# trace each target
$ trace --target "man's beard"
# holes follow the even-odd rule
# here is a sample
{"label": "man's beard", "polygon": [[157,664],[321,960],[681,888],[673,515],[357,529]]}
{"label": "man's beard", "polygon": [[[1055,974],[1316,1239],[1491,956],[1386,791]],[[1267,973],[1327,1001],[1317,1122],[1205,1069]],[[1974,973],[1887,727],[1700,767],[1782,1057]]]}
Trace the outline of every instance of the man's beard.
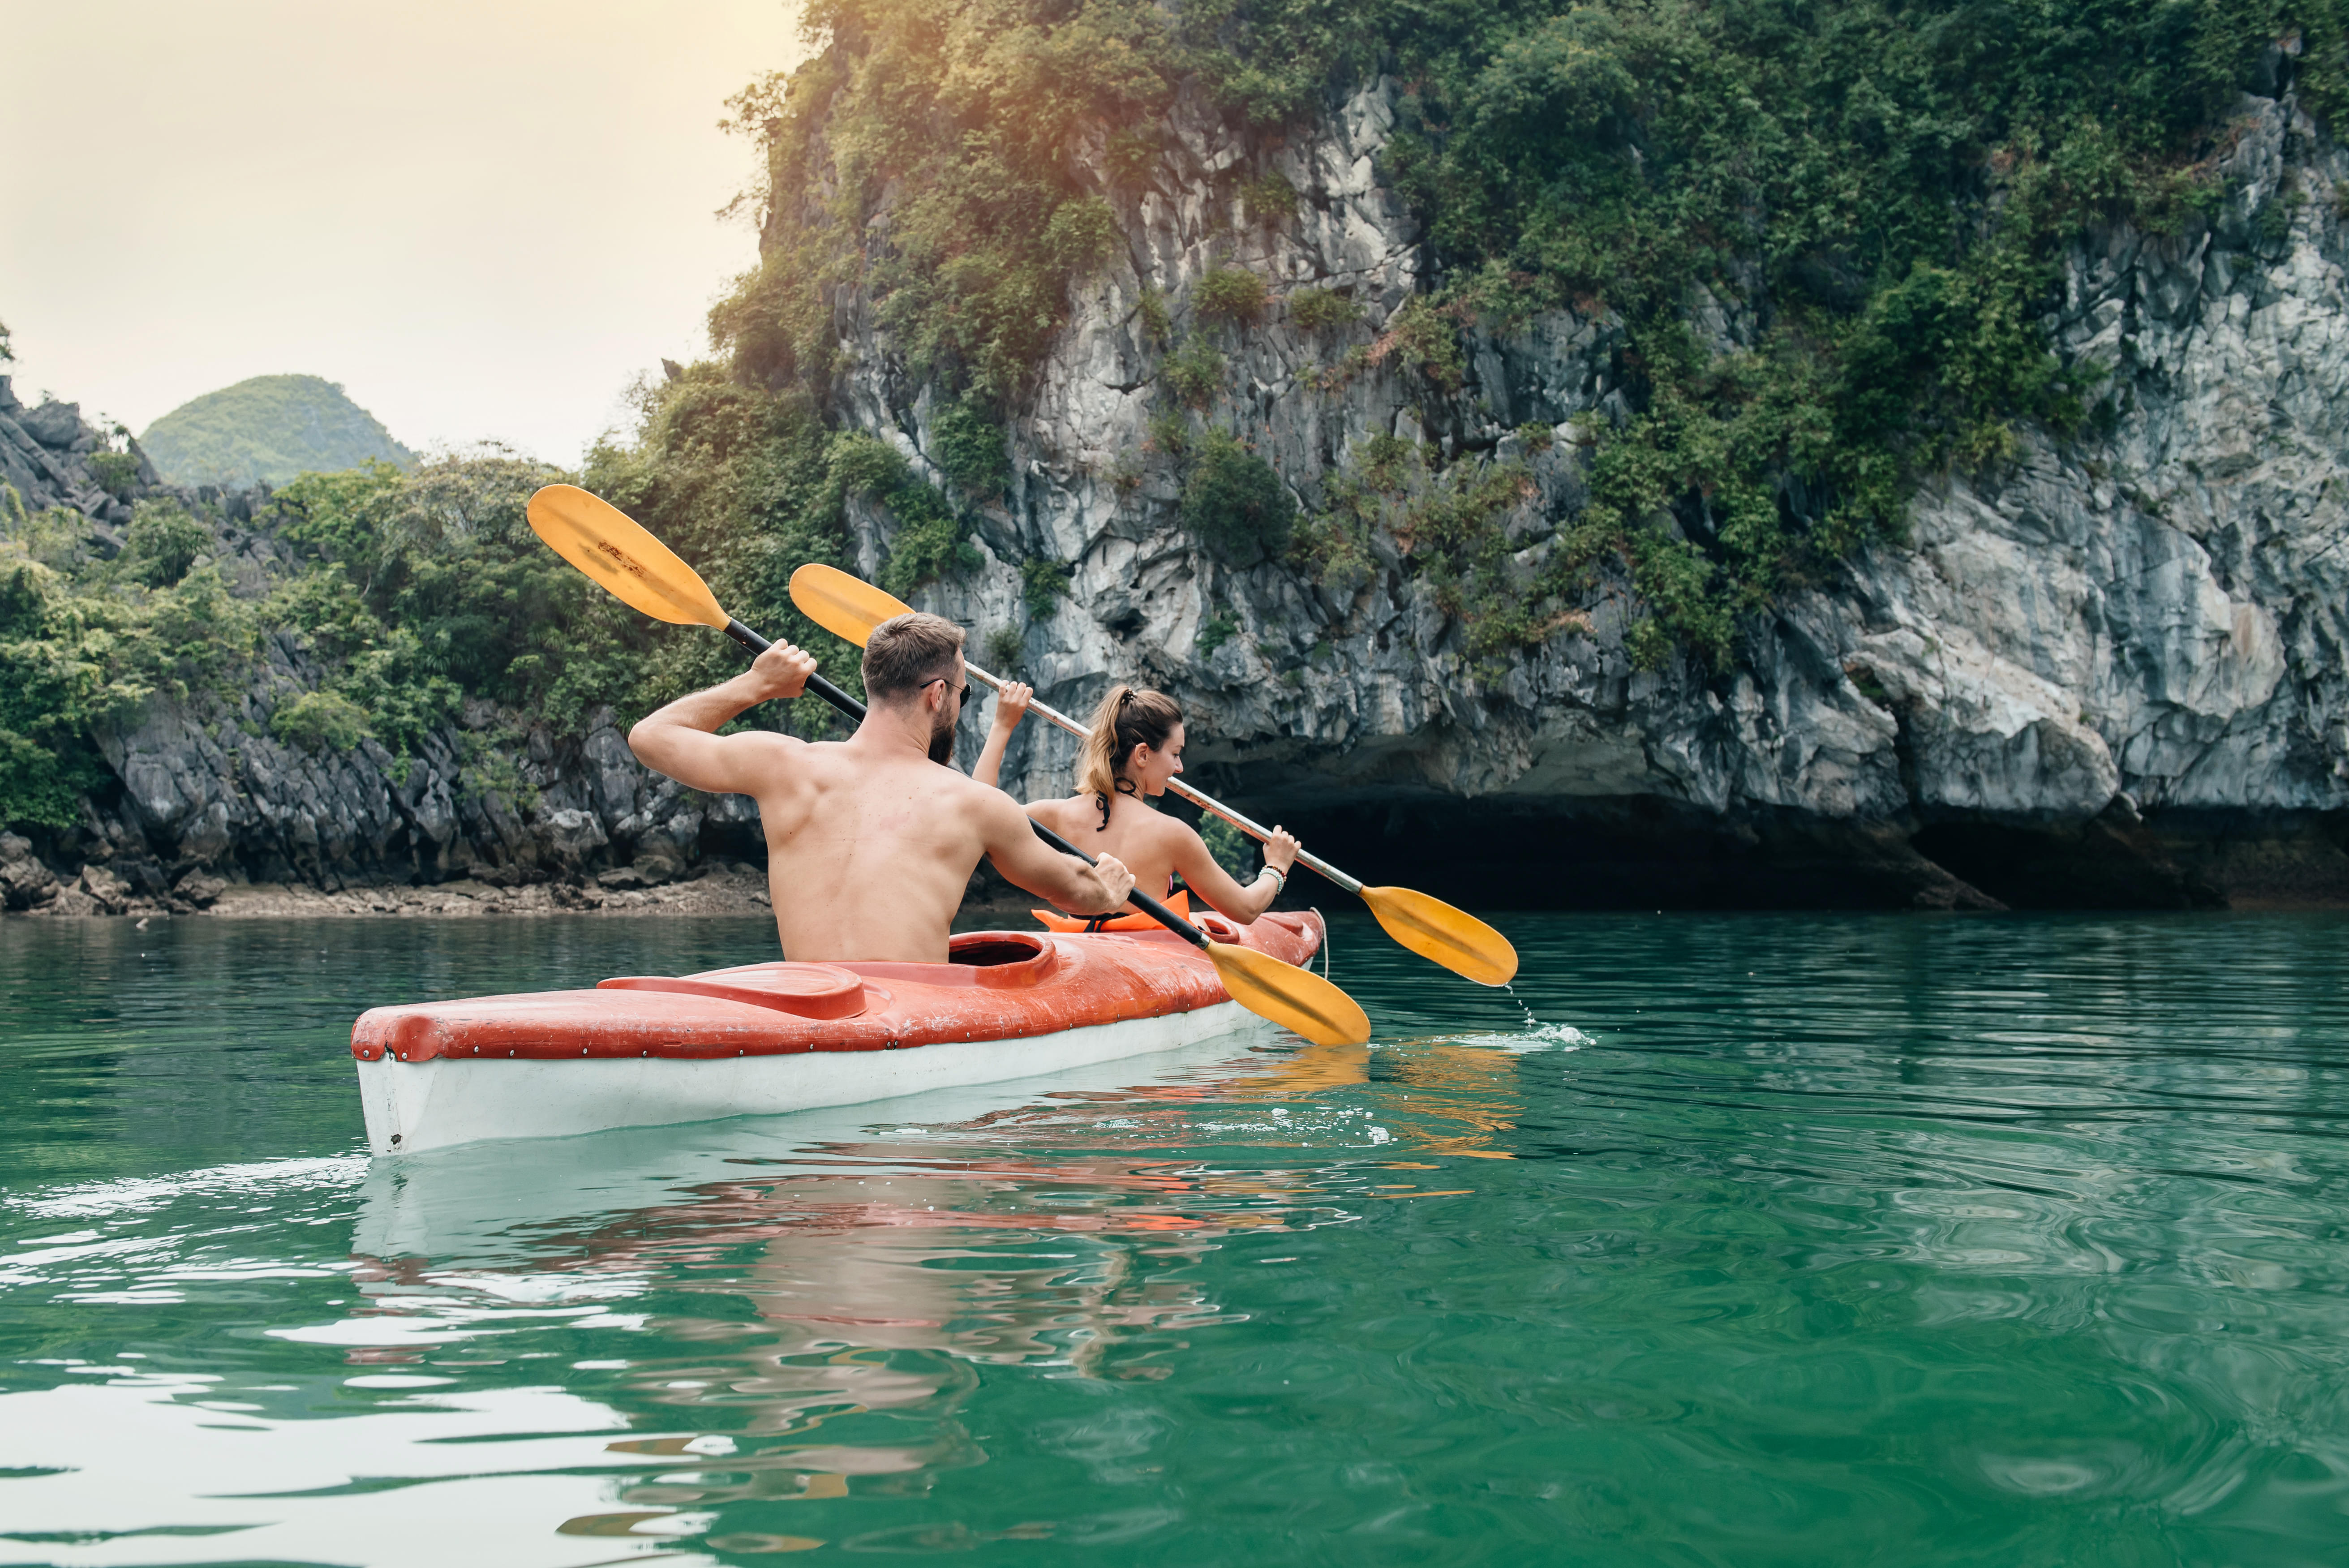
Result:
{"label": "man's beard", "polygon": [[956,734],[955,723],[942,715],[935,724],[928,746],[928,756],[932,762],[944,765],[952,765]]}

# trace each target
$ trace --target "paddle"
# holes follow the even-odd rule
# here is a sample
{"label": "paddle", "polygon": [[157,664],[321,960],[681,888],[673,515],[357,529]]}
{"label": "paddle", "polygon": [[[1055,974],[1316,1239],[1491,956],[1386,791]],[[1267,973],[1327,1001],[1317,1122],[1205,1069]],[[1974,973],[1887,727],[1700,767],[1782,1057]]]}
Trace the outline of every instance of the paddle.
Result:
{"label": "paddle", "polygon": [[[766,651],[771,642],[727,613],[701,578],[648,532],[607,503],[575,486],[557,484],[535,492],[525,512],[532,529],[556,553],[634,608],[669,624],[700,624],[718,628],[754,653]],[[1253,950],[1216,941],[1137,888],[1131,899],[1143,911],[1207,954],[1228,993],[1247,1010],[1324,1045],[1362,1044],[1371,1035],[1367,1015],[1346,993],[1319,975]],[[811,675],[805,690],[856,721],[864,716],[864,705],[820,675]],[[1050,846],[1092,866],[1095,860],[1040,824],[1030,823],[1036,835]]]}
{"label": "paddle", "polygon": [[[1361,897],[1390,936],[1402,946],[1481,984],[1505,985],[1516,973],[1518,961],[1512,944],[1488,925],[1431,896],[1409,888],[1368,886],[1301,849],[1297,858],[1344,889]],[[910,608],[887,593],[834,567],[811,563],[797,568],[790,582],[794,606],[827,629],[861,646],[874,627]],[[1260,841],[1269,837],[1269,830],[1175,778],[1167,788]],[[1063,730],[1082,737],[1085,727],[1041,702],[1030,702],[1031,709]],[[974,665],[966,666],[972,679],[997,689],[1003,683],[998,677]]]}

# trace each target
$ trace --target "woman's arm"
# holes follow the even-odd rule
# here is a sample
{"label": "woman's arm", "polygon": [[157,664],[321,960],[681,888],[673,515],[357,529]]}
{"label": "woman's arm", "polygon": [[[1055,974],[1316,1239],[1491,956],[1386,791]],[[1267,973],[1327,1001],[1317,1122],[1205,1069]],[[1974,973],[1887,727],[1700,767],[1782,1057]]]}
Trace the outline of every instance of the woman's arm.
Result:
{"label": "woman's arm", "polygon": [[1018,681],[1006,681],[996,694],[991,729],[971,774],[977,782],[992,786],[999,786],[1000,768],[1009,738],[1019,722],[1033,695],[1031,688]]}
{"label": "woman's arm", "polygon": [[1299,850],[1299,842],[1276,824],[1264,846],[1265,869],[1245,887],[1227,874],[1209,852],[1198,833],[1182,823],[1168,819],[1168,826],[1176,831],[1175,867],[1188,886],[1216,909],[1242,924],[1250,924],[1269,907],[1285,886],[1286,876]]}

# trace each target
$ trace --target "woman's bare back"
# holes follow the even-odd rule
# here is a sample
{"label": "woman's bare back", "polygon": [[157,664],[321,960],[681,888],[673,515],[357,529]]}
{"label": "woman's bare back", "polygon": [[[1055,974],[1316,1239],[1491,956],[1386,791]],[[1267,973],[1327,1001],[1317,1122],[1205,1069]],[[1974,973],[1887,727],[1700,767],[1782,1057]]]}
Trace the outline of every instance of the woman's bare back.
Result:
{"label": "woman's bare back", "polygon": [[1028,814],[1088,854],[1112,854],[1133,873],[1136,889],[1164,899],[1184,859],[1185,838],[1195,840],[1197,836],[1185,825],[1123,794],[1112,799],[1108,826],[1104,831],[1099,797],[1088,794],[1029,804]]}

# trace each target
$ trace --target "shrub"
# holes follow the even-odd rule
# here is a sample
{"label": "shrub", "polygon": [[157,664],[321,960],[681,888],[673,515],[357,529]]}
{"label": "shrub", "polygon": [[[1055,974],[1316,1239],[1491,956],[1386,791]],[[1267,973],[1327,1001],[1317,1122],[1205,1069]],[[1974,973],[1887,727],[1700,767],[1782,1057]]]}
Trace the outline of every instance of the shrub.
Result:
{"label": "shrub", "polygon": [[325,747],[346,753],[374,734],[367,710],[333,691],[312,691],[279,706],[271,718],[271,732],[280,740],[314,753]]}
{"label": "shrub", "polygon": [[119,499],[127,498],[138,481],[140,462],[133,453],[98,451],[88,454],[86,460],[94,478],[101,488]]}
{"label": "shrub", "polygon": [[1164,153],[1163,129],[1154,124],[1120,128],[1111,132],[1105,143],[1107,171],[1115,183],[1127,186],[1141,183],[1153,170]]}
{"label": "shrub", "polygon": [[134,577],[152,587],[176,584],[191,567],[197,558],[211,550],[214,543],[209,529],[174,503],[151,499],[137,504],[128,534],[127,561]]}
{"label": "shrub", "polygon": [[1266,223],[1294,215],[1298,200],[1296,189],[1278,172],[1268,172],[1242,183],[1240,193],[1243,210],[1249,223]]}
{"label": "shrub", "polygon": [[1361,307],[1351,299],[1332,291],[1308,287],[1292,291],[1286,298],[1289,320],[1302,331],[1319,332],[1350,324],[1361,317]]}
{"label": "shrub", "polygon": [[127,615],[119,598],[75,595],[57,572],[11,551],[0,550],[0,825],[66,827],[81,819],[78,797],[106,776],[102,762],[87,732],[90,723],[126,711],[141,692],[119,687],[108,677],[107,664]]}
{"label": "shrub", "polygon": [[1220,318],[1239,326],[1253,325],[1261,319],[1269,298],[1269,287],[1262,277],[1243,268],[1211,267],[1196,286],[1192,296],[1195,311],[1202,318]]}
{"label": "shrub", "polygon": [[1273,469],[1228,434],[1211,431],[1200,442],[1180,501],[1180,515],[1185,526],[1217,556],[1236,565],[1248,565],[1286,550],[1296,514],[1295,502]]}
{"label": "shrub", "polygon": [[840,493],[865,496],[885,508],[898,524],[888,538],[888,555],[880,572],[880,585],[902,598],[936,577],[961,576],[979,566],[982,559],[968,540],[968,529],[939,492],[916,476],[901,453],[878,438],[859,431],[833,435],[826,449],[826,467]]}
{"label": "shrub", "polygon": [[1164,295],[1154,287],[1143,286],[1138,297],[1136,314],[1146,339],[1154,346],[1164,348],[1172,339],[1172,317]]}
{"label": "shrub", "polygon": [[1056,208],[1047,225],[1043,240],[1044,248],[1072,278],[1086,278],[1100,269],[1114,254],[1120,238],[1113,213],[1106,202],[1093,196],[1065,202]]}
{"label": "shrub", "polygon": [[1237,619],[1226,613],[1219,612],[1202,621],[1195,637],[1195,648],[1201,657],[1210,657],[1225,644],[1239,634],[1240,627]]}
{"label": "shrub", "polygon": [[1020,572],[1023,597],[1030,620],[1045,620],[1052,614],[1058,600],[1068,596],[1074,567],[1046,556],[1030,556],[1021,562]]}
{"label": "shrub", "polygon": [[1222,389],[1226,368],[1225,357],[1208,343],[1195,339],[1182,349],[1167,357],[1161,369],[1164,383],[1181,403],[1194,409],[1206,409]]}
{"label": "shrub", "polygon": [[1389,319],[1386,329],[1371,351],[1373,364],[1390,354],[1444,389],[1457,388],[1464,378],[1465,361],[1454,323],[1430,305],[1424,296],[1413,296]]}
{"label": "shrub", "polygon": [[888,540],[888,556],[881,572],[881,585],[902,599],[933,579],[964,576],[979,566],[983,560],[968,540],[967,530],[936,490],[916,481],[901,487],[885,499],[899,525]]}
{"label": "shrub", "polygon": [[1010,468],[1003,428],[978,400],[967,397],[940,410],[932,425],[930,455],[952,483],[968,494],[977,496],[999,494],[1009,478]]}
{"label": "shrub", "polygon": [[999,626],[988,634],[985,644],[987,664],[992,673],[1008,677],[1015,676],[1023,661],[1024,649],[1024,635],[1017,627]]}
{"label": "shrub", "polygon": [[1148,422],[1147,443],[1154,452],[1179,459],[1187,450],[1190,442],[1188,418],[1180,412],[1164,411],[1152,415]]}

